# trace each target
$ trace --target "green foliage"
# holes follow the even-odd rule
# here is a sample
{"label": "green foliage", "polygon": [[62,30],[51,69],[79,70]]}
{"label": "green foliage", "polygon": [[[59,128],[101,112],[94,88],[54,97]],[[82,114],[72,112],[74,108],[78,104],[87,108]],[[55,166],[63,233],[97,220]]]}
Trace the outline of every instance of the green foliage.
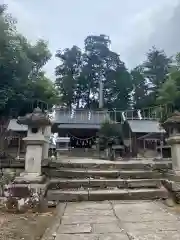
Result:
{"label": "green foliage", "polygon": [[111,122],[107,120],[101,126],[99,133],[99,144],[101,149],[105,149],[111,147],[113,146],[111,145],[119,144],[122,138],[122,135],[121,126],[115,123],[111,123]]}
{"label": "green foliage", "polygon": [[[133,94],[133,105],[135,109],[139,109],[143,108],[152,107],[156,105],[158,102],[158,104],[163,102],[163,104],[165,103],[162,96],[161,98],[159,95],[159,90],[166,82],[168,78],[168,74],[172,67],[171,65],[172,61],[172,59],[168,57],[167,56],[163,50],[159,50],[154,47],[147,52],[146,59],[143,64],[138,66],[130,72],[133,80],[134,89]],[[169,86],[163,86],[166,88]],[[168,103],[172,102],[173,101],[169,101]]]}
{"label": "green foliage", "polygon": [[159,50],[154,47],[152,49],[151,48],[147,54],[147,59],[144,63],[143,65],[144,69],[144,73],[152,87],[152,89],[154,89],[156,90],[165,82],[167,75],[168,74],[171,62],[171,58],[167,57],[167,56],[163,50]]}
{"label": "green foliage", "polygon": [[147,106],[148,98],[148,85],[145,77],[144,74],[142,66],[138,66],[131,71],[132,80],[134,88],[133,95],[133,104],[135,109],[139,109],[143,108]]}
{"label": "green foliage", "polygon": [[176,56],[175,55],[175,60],[172,67],[171,68],[167,79],[162,85],[159,90],[158,95],[157,102],[161,104],[172,104],[176,110],[180,110],[180,66],[179,68],[180,64],[179,58],[180,60],[180,55],[178,52]]}
{"label": "green foliage", "polygon": [[56,56],[60,59],[60,65],[56,67],[56,84],[60,92],[62,101],[66,106],[70,107],[74,104],[78,108],[81,106],[85,108],[91,108],[95,109],[98,108],[99,82],[102,81],[104,86],[104,107],[111,109],[115,108],[124,109],[128,107],[130,102],[130,96],[132,89],[132,84],[131,77],[124,64],[120,59],[118,54],[110,50],[110,39],[105,35],[93,36],[95,35],[89,35],[84,42],[84,52],[76,46],[57,52]]}
{"label": "green foliage", "polygon": [[[31,102],[36,99],[42,100],[46,102],[50,105],[54,104],[56,99],[58,95],[52,82],[46,78],[42,70],[44,66],[50,58],[51,54],[48,48],[47,43],[43,40],[39,40],[33,45],[29,43],[27,39],[16,30],[16,21],[10,15],[6,13],[6,6],[0,4],[0,64],[1,68],[0,75],[0,111],[1,115],[9,115],[12,109],[15,109],[17,113],[21,112],[22,108],[27,105]],[[28,112],[31,109],[27,109]]]}
{"label": "green foliage", "polygon": [[[115,110],[140,109],[155,106],[160,100],[164,101],[159,89],[162,87],[167,89],[171,83],[167,83],[166,82],[169,71],[172,69],[172,59],[166,56],[165,52],[154,47],[147,52],[147,57],[143,64],[139,65],[129,72],[126,68],[125,64],[121,61],[120,56],[116,53],[110,50],[110,46],[111,42],[108,36],[104,35],[95,36],[94,34],[86,37],[84,44],[84,50],[82,50],[76,46],[57,52],[56,56],[60,59],[60,65],[56,67],[56,85],[58,88],[61,95],[61,100],[65,106],[72,107],[72,106],[95,109],[98,108],[99,102],[99,84],[101,80],[103,83],[103,92],[104,108],[111,110],[117,109]],[[172,98],[167,103],[174,102]],[[165,83],[168,85],[162,86]]]}
{"label": "green foliage", "polygon": [[82,59],[82,53],[81,51],[78,47],[74,46],[70,49],[68,48],[63,51],[57,51],[56,56],[60,61],[61,63],[60,65],[56,67],[56,77],[57,75],[56,84],[60,93],[62,102],[63,102],[69,107],[71,107],[73,103],[74,104],[78,104],[79,96],[80,98],[79,94],[81,94],[84,89],[83,87],[84,81],[83,83],[81,79],[82,77],[81,73]]}
{"label": "green foliage", "polygon": [[34,101],[38,99],[46,103],[51,107],[52,105],[60,102],[67,107],[86,108],[97,109],[99,105],[99,83],[103,81],[103,92],[104,108],[111,110],[141,109],[154,106],[158,104],[172,104],[176,109],[180,110],[180,53],[177,53],[174,59],[168,57],[164,51],[153,47],[147,52],[145,61],[130,71],[126,67],[125,63],[121,60],[120,55],[110,49],[111,41],[109,37],[105,35],[90,35],[85,38],[83,50],[75,46],[57,51],[56,56],[59,60],[59,65],[55,68],[56,79],[55,84],[46,77],[42,69],[51,57],[47,42],[41,39],[34,44],[31,44],[28,39],[18,32],[16,28],[16,20],[9,14],[7,14],[7,5],[0,5],[0,72],[0,111],[1,115],[9,115],[12,109],[16,109],[17,112],[23,114],[30,110],[29,106]]}
{"label": "green foliage", "polygon": [[169,77],[168,81],[167,79],[166,81],[159,90],[159,94],[157,95],[159,95],[157,99],[158,103],[162,104],[166,103],[167,104],[174,104],[176,100],[177,99],[179,94],[177,86],[175,80],[173,78]]}
{"label": "green foliage", "polygon": [[149,103],[152,107],[156,102],[156,98],[158,97],[158,90],[167,79],[167,75],[169,72],[171,61],[172,63],[171,58],[167,57],[167,56],[163,50],[159,50],[154,47],[147,52],[147,59],[144,63],[143,66],[144,70],[144,74],[147,79],[148,83],[149,97]]}

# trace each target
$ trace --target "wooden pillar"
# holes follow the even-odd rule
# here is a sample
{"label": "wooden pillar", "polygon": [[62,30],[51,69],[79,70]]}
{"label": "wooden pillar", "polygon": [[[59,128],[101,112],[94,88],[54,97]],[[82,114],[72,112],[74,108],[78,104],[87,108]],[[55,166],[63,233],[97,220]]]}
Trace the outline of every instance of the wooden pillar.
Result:
{"label": "wooden pillar", "polygon": [[146,146],[145,141],[147,140],[143,139],[143,147],[145,151]]}

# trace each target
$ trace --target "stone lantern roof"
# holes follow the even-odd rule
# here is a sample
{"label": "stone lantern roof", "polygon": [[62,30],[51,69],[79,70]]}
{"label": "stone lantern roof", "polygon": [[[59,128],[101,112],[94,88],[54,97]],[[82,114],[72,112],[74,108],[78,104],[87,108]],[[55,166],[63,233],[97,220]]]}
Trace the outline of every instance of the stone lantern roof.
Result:
{"label": "stone lantern roof", "polygon": [[43,113],[41,109],[39,108],[35,108],[33,112],[25,115],[26,116],[20,117],[18,117],[17,123],[20,124],[31,126],[35,126],[39,127],[42,126],[46,126],[51,125],[51,123],[49,117],[48,118],[47,114]]}
{"label": "stone lantern roof", "polygon": [[167,119],[162,125],[164,128],[173,127],[175,127],[180,126],[180,112],[176,111],[172,114],[172,116]]}

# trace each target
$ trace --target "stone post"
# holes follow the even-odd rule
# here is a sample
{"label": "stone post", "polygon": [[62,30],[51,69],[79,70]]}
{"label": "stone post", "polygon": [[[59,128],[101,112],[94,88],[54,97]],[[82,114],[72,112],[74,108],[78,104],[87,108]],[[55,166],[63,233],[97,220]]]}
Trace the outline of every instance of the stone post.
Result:
{"label": "stone post", "polygon": [[167,140],[168,143],[171,147],[172,165],[173,171],[176,175],[180,175],[180,136],[172,136]]}
{"label": "stone post", "polygon": [[48,159],[49,155],[49,145],[51,133],[51,126],[49,125],[50,126],[46,126],[44,135],[45,135],[46,142],[44,144],[43,153],[43,157],[44,159]]}
{"label": "stone post", "polygon": [[56,141],[56,148],[57,154],[57,158],[60,158],[61,157],[61,153],[66,152],[70,149],[69,148],[70,138],[68,137],[58,137]]}
{"label": "stone post", "polygon": [[165,121],[162,125],[166,130],[169,134],[169,139],[168,137],[167,142],[171,147],[172,165],[173,174],[174,173],[180,176],[180,114],[179,112],[175,112],[172,116]]}

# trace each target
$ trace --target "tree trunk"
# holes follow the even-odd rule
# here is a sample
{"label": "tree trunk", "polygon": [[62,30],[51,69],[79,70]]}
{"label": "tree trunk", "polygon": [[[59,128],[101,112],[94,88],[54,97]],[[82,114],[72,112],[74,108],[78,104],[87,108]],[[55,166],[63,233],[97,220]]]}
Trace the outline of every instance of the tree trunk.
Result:
{"label": "tree trunk", "polygon": [[5,149],[5,139],[7,132],[7,128],[9,124],[10,119],[8,118],[2,118],[0,121],[0,151],[4,151]]}

